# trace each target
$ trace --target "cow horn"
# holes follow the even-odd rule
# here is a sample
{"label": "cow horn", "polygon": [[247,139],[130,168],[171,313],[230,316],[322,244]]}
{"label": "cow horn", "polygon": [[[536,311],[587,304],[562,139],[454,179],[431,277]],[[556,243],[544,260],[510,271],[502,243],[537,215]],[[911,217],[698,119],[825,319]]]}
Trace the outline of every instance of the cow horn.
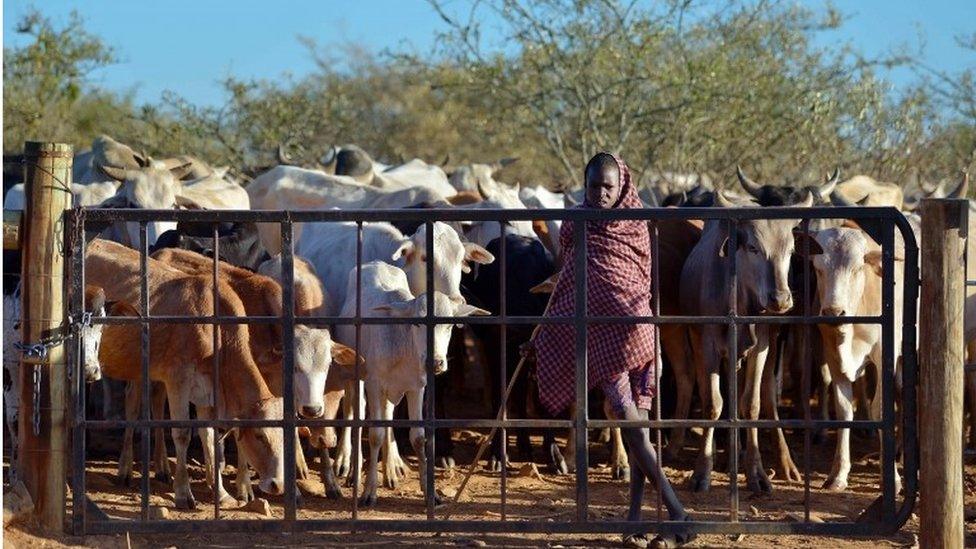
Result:
{"label": "cow horn", "polygon": [[805,197],[803,201],[794,205],[796,207],[807,208],[813,206],[814,200],[813,193],[808,190],[804,193]]}
{"label": "cow horn", "polygon": [[491,167],[493,173],[501,169],[518,161],[520,157],[507,157],[499,160],[499,161],[492,164]]}
{"label": "cow horn", "polygon": [[757,198],[759,198],[762,186],[747,177],[742,170],[740,166],[736,165],[736,173],[741,186],[751,195]]}
{"label": "cow horn", "polygon": [[146,154],[145,150],[141,150],[137,155],[137,153],[133,153],[134,160],[139,167],[149,167],[152,163],[152,158],[147,154]]}
{"label": "cow horn", "polygon": [[830,195],[830,199],[831,203],[835,206],[842,207],[853,207],[858,205],[850,201],[840,194],[835,193]]}
{"label": "cow horn", "polygon": [[963,171],[963,175],[962,179],[955,189],[948,193],[946,197],[949,198],[961,198],[965,197],[968,193],[969,176],[968,171]]}
{"label": "cow horn", "polygon": [[820,194],[821,198],[825,199],[830,196],[839,180],[840,176],[839,168],[835,168],[834,172],[818,190]]}
{"label": "cow horn", "polygon": [[276,150],[277,162],[281,165],[294,165],[293,159],[286,153],[285,147],[283,143],[279,143]]}
{"label": "cow horn", "polygon": [[476,182],[476,187],[478,192],[484,200],[490,199],[490,195],[485,189],[481,178],[478,178]]}
{"label": "cow horn", "polygon": [[186,163],[176,166],[170,169],[170,171],[175,179],[179,181],[183,179],[192,171],[193,166],[192,162],[186,162]]}
{"label": "cow horn", "polygon": [[107,176],[115,180],[120,182],[124,182],[127,178],[127,169],[113,166],[103,165],[98,165],[99,169]]}
{"label": "cow horn", "polygon": [[175,204],[178,209],[201,210],[205,209],[200,204],[188,197],[181,195],[176,195],[175,200]]}
{"label": "cow horn", "polygon": [[337,157],[337,149],[335,145],[331,145],[327,152],[325,153],[319,161],[319,163],[326,167],[331,166],[335,161]]}

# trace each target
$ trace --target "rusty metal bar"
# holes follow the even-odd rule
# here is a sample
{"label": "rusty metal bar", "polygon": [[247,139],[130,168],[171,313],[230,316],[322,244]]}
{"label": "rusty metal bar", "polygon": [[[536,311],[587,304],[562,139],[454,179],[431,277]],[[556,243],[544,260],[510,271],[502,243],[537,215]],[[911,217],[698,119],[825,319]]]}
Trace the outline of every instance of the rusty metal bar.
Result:
{"label": "rusty metal bar", "polygon": [[[499,326],[500,346],[500,379],[499,394],[504,396],[508,385],[507,374],[507,302],[506,298],[507,292],[507,260],[506,223],[499,222],[500,235],[499,240],[499,309],[498,314],[501,321]],[[503,424],[499,432],[501,444],[501,456],[500,521],[507,521],[507,467],[508,463],[507,454],[507,431]],[[507,402],[502,402],[502,421],[508,420],[507,409]]]}
{"label": "rusty metal bar", "polygon": [[[85,406],[86,381],[79,355],[84,345],[84,334],[80,331],[76,340],[77,352],[70,354],[76,362],[68,365],[74,376],[73,385],[72,443],[71,447],[72,531],[76,536],[85,532],[86,512],[85,500],[87,499],[85,484],[86,466],[86,431],[84,425],[86,411]],[[70,307],[75,312],[84,310],[85,278],[84,260],[85,256],[85,238],[70,238],[71,268],[71,286],[72,296]],[[83,222],[74,215],[66,215],[66,227],[68,235],[84,235]]]}
{"label": "rusty metal bar", "polygon": [[[363,385],[358,358],[361,354],[362,302],[362,257],[363,235],[363,224],[360,220],[357,224],[356,289],[355,341],[356,361],[354,361],[353,410],[353,424],[346,428],[352,429],[352,455],[353,465],[347,474],[352,475],[352,520],[358,520],[358,507],[360,470],[361,466],[362,422],[364,418],[360,417],[360,403],[364,396],[362,392]],[[394,439],[390,444],[396,444]],[[387,434],[393,436],[392,431]]]}
{"label": "rusty metal bar", "polygon": [[[660,254],[658,226],[658,221],[653,220],[648,222],[652,249],[652,260],[651,264],[652,284],[651,306],[653,316],[660,316]],[[659,325],[653,325],[655,340],[654,374],[656,393],[654,397],[654,420],[661,420],[661,399],[660,391],[662,356],[662,347],[663,343]],[[664,521],[662,491],[659,486],[655,491],[655,504],[656,518],[658,522]],[[665,466],[665,458],[663,450],[661,429],[655,429],[657,456],[662,470]],[[629,463],[629,454],[628,461],[630,467],[637,467],[637,464]]]}
{"label": "rusty metal bar", "polygon": [[[811,461],[812,441],[811,437],[812,417],[810,403],[810,395],[812,370],[813,366],[810,353],[802,353],[802,364],[800,397],[803,403],[803,410],[805,427],[803,428],[804,448],[803,464],[804,468],[804,522],[810,523],[810,487],[812,465]],[[802,220],[801,225],[803,233],[807,238],[803,238],[803,276],[802,280],[803,288],[803,316],[810,316],[812,307],[810,287],[811,275],[810,266],[810,243],[809,220]],[[809,349],[812,338],[810,325],[802,325],[799,344]],[[829,405],[825,402],[819,402],[821,407]]]}
{"label": "rusty metal bar", "polygon": [[[219,394],[220,383],[219,360],[220,353],[216,351],[221,348],[220,343],[220,326],[212,323],[211,327],[213,355],[212,365],[213,405],[212,411],[213,417],[220,417]],[[223,445],[219,440],[219,436],[216,429],[211,429],[211,435],[212,448],[214,458],[212,464],[214,482],[212,488],[214,500],[214,518],[220,518],[220,502],[219,491],[223,449]],[[213,282],[212,293],[214,317],[220,317],[219,306],[219,239],[218,226],[215,222],[212,228],[213,246],[212,278]],[[249,479],[249,473],[244,471],[245,476]],[[239,447],[238,452],[242,451]]]}
{"label": "rusty metal bar", "polygon": [[[141,354],[140,391],[142,395],[140,416],[143,421],[151,419],[152,384],[150,377],[150,325],[146,322],[141,320]],[[150,482],[149,470],[151,435],[151,427],[145,426],[140,429],[141,445],[141,477],[140,481],[141,501],[140,517],[144,521],[149,520]],[[147,226],[146,222],[139,222],[140,269],[140,313],[145,318],[149,316],[148,261],[148,241]]]}
{"label": "rusty metal bar", "polygon": [[284,530],[290,533],[295,528],[297,500],[296,463],[296,417],[294,395],[294,377],[295,355],[294,330],[295,322],[293,224],[288,217],[281,223],[282,266],[282,301],[283,374],[282,383],[284,427]]}
{"label": "rusty metal bar", "polygon": [[896,446],[895,431],[894,386],[895,372],[894,325],[895,272],[894,261],[895,249],[894,227],[887,224],[883,227],[882,238],[882,315],[886,320],[881,326],[882,344],[882,365],[880,374],[882,383],[882,418],[884,425],[881,432],[882,446],[881,460],[883,464],[882,484],[883,488],[883,500],[882,515],[885,521],[893,521],[896,510],[895,505]]}
{"label": "rusty metal bar", "polygon": [[588,452],[587,445],[588,393],[587,322],[586,314],[587,304],[586,294],[587,286],[587,257],[586,224],[584,220],[573,224],[573,267],[575,296],[574,301],[574,322],[576,349],[575,364],[576,391],[574,428],[575,432],[576,484],[576,517],[578,522],[584,523],[588,522]]}

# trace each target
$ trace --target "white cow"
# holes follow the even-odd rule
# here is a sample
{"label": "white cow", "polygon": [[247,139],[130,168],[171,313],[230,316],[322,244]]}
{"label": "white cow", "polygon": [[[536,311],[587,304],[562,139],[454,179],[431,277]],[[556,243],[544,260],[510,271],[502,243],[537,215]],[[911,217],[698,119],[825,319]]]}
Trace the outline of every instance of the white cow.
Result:
{"label": "white cow", "polygon": [[[355,271],[357,237],[356,224],[351,222],[341,223],[315,223],[306,225],[304,236],[296,246],[296,253],[310,261],[321,279],[325,290],[326,311],[329,316],[336,315],[345,297],[345,279],[350,271]],[[416,295],[426,291],[426,268],[428,253],[426,246],[426,225],[421,225],[413,235],[406,237],[388,222],[363,224],[363,262],[384,261],[403,268],[407,274],[411,289]],[[466,270],[466,260],[488,265],[495,258],[480,245],[461,241],[455,230],[443,222],[434,222],[434,288],[452,297],[460,297],[461,272]]]}
{"label": "white cow", "polygon": [[[818,295],[821,316],[870,316],[881,314],[882,280],[882,255],[880,247],[860,229],[841,227],[823,230],[814,234],[819,249],[812,250],[812,261],[817,273]],[[872,324],[840,325],[820,324],[819,328],[823,341],[835,399],[835,411],[839,420],[853,421],[853,382],[864,375],[869,364],[876,369],[876,385],[874,397],[871,401],[870,415],[873,420],[880,420],[882,399],[881,393],[882,337],[881,326]],[[851,465],[850,454],[850,429],[843,428],[839,430],[836,450],[830,474],[824,484],[825,488],[836,491],[846,490]],[[904,278],[904,250],[896,244],[895,256],[894,353],[896,365],[900,364],[901,355],[902,297]],[[900,376],[895,374],[896,384],[900,385]]]}
{"label": "white cow", "polygon": [[[479,187],[480,194],[484,197],[483,201],[457,207],[464,209],[528,209],[520,198],[520,186],[517,184],[512,187],[493,181]],[[485,222],[474,222],[465,227],[465,239],[485,247],[493,240],[501,236],[500,223],[491,221]],[[530,221],[514,221],[508,223],[507,233],[533,238],[537,237]]]}
{"label": "white cow", "polygon": [[518,161],[518,158],[504,158],[496,162],[487,164],[477,163],[460,166],[452,169],[447,169],[450,173],[449,180],[451,185],[458,191],[475,191],[479,190],[483,187],[497,183],[494,179],[494,175],[503,168],[513,163]]}
{"label": "white cow", "polygon": [[[71,183],[72,205],[81,207],[97,205],[116,194],[118,187],[118,183],[111,181],[86,184]],[[26,210],[26,192],[24,183],[17,183],[10,188],[5,196],[3,206],[5,210]]]}
{"label": "white cow", "polygon": [[[257,177],[247,188],[253,209],[282,210],[321,210],[336,207],[344,209],[360,209],[403,208],[421,203],[449,205],[441,193],[427,187],[415,186],[394,190],[382,189],[361,183],[350,177],[290,166],[278,166]],[[277,225],[259,224],[258,229],[262,244],[272,256],[281,252],[280,229]],[[294,240],[300,241],[304,224],[296,223],[294,227]]]}
{"label": "white cow", "polygon": [[[392,420],[394,408],[406,394],[410,420],[421,420],[426,383],[427,329],[421,325],[362,325],[361,339],[366,343],[362,351],[365,359],[365,389],[370,419]],[[378,261],[362,265],[362,310],[367,316],[422,317],[427,314],[428,293],[416,296],[411,292],[406,273],[398,268]],[[386,445],[387,427],[370,428],[370,453],[366,481],[360,505],[369,506],[376,504],[379,452]],[[441,316],[487,315],[491,313],[456,300],[439,291],[433,291],[434,315]],[[453,326],[448,323],[434,327],[433,358],[435,374],[447,370],[447,352]],[[426,487],[426,461],[424,451],[425,441],[422,427],[410,428],[410,441],[419,460],[420,485]],[[356,274],[354,270],[349,275],[342,315],[353,315],[356,311]],[[355,344],[355,327],[344,325],[337,329],[337,340]]]}
{"label": "white cow", "polygon": [[[564,209],[566,202],[565,195],[561,192],[553,192],[541,186],[536,186],[532,187],[522,187],[519,191],[519,198],[526,207],[533,209]],[[549,220],[545,222],[547,232],[550,237],[544,242],[553,254],[553,257],[558,257],[560,253],[558,236],[561,228],[562,220]]]}

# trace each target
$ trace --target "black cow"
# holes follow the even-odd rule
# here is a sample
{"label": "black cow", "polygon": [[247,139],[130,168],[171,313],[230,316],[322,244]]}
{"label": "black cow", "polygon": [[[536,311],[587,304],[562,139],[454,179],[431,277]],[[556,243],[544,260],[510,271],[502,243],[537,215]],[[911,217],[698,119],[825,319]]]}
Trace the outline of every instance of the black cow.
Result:
{"label": "black cow", "polygon": [[[505,292],[506,314],[512,316],[541,316],[544,312],[549,298],[548,294],[533,294],[529,290],[554,274],[556,269],[552,256],[538,239],[515,235],[507,234],[505,243],[506,285]],[[501,309],[500,293],[501,239],[495,239],[488,244],[487,248],[497,259],[491,264],[481,266],[476,276],[469,274],[462,279],[462,289],[468,301],[488,310],[497,315]],[[491,417],[495,416],[500,405],[502,393],[501,382],[501,327],[492,325],[473,325],[472,330],[482,342],[485,352],[487,379],[492,404]],[[506,332],[506,377],[510,380],[520,359],[519,347],[531,338],[533,325],[509,325]],[[528,395],[527,368],[524,368],[508,400],[515,417],[527,417],[526,403]],[[528,431],[521,428],[517,434],[517,449],[527,458],[532,455]],[[492,457],[489,461],[489,467],[495,471],[501,468],[501,449],[500,438],[492,440]]]}
{"label": "black cow", "polygon": [[699,185],[688,191],[670,194],[662,202],[662,207],[712,207],[714,204],[714,191],[709,190]]}
{"label": "black cow", "polygon": [[[256,223],[219,223],[218,231],[219,259],[233,265],[256,271],[260,264],[271,257],[260,243]],[[213,226],[209,223],[180,223],[176,229],[164,232],[150,249],[150,254],[162,248],[178,248],[193,251],[209,257],[213,257],[214,244],[213,239]]]}
{"label": "black cow", "polygon": [[839,169],[835,171],[822,186],[809,186],[797,187],[789,186],[761,185],[747,177],[738,165],[736,171],[738,179],[743,188],[756,199],[760,206],[790,206],[804,202],[808,193],[812,196],[814,205],[829,205],[829,199],[839,179]]}

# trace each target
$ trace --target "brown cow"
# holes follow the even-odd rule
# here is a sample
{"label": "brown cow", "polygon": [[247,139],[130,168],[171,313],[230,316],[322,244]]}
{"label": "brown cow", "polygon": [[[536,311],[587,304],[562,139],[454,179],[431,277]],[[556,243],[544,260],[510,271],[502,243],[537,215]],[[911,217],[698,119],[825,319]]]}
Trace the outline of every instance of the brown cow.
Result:
{"label": "brown cow", "polygon": [[[149,379],[165,384],[172,417],[177,420],[189,420],[189,404],[194,403],[199,418],[224,418],[278,420],[283,418],[282,400],[271,393],[249,351],[250,339],[247,325],[235,324],[221,326],[215,349],[211,324],[174,324],[152,323],[150,327]],[[149,311],[151,315],[210,316],[217,309],[223,314],[242,316],[245,312],[244,305],[231,287],[221,280],[217,281],[215,302],[214,281],[208,276],[191,276],[148,258]],[[89,245],[85,265],[87,281],[103,288],[108,299],[118,301],[112,310],[114,315],[135,315],[141,306],[139,252],[112,242],[96,240]],[[236,428],[238,446],[259,473],[261,489],[270,494],[282,494],[284,485],[283,440],[281,429],[269,427]],[[141,328],[136,324],[106,325],[99,357],[105,376],[137,383],[141,377]],[[190,488],[187,466],[187,451],[191,437],[189,429],[173,428],[172,433],[177,453],[177,466],[174,482],[175,502],[179,508],[194,508],[196,504]],[[213,478],[214,448],[213,429],[200,429],[209,481],[215,484],[221,505],[237,503],[224,489],[220,476]],[[219,357],[221,372],[219,387],[214,387],[211,373],[215,354]]]}

